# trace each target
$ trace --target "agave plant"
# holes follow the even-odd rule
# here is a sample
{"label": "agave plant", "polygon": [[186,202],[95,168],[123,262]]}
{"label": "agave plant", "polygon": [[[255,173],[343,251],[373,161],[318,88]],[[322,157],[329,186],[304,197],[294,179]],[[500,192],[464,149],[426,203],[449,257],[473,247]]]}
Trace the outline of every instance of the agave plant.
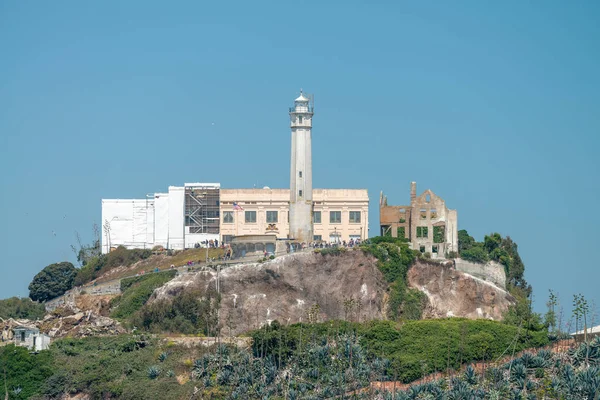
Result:
{"label": "agave plant", "polygon": [[471,391],[465,382],[458,380],[454,385],[453,383],[452,389],[448,393],[448,400],[469,400],[473,397]]}
{"label": "agave plant", "polygon": [[579,388],[581,392],[585,397],[590,399],[594,399],[596,394],[600,393],[600,368],[594,366],[584,370],[577,374],[577,377],[576,377]]}
{"label": "agave plant", "polygon": [[161,373],[161,369],[157,366],[152,366],[148,368],[147,374],[150,379],[155,379],[159,377]]}
{"label": "agave plant", "polygon": [[545,360],[551,360],[553,356],[553,352],[550,350],[546,349],[542,349],[537,352],[537,356],[540,357]]}
{"label": "agave plant", "polygon": [[517,364],[512,367],[511,374],[511,380],[517,381],[518,380],[525,380],[527,376],[527,371],[525,365],[526,364]]}
{"label": "agave plant", "polygon": [[166,374],[167,377],[171,378],[175,376],[175,372],[172,370],[168,370]]}
{"label": "agave plant", "polygon": [[521,361],[525,368],[532,368],[533,361],[534,357],[533,354],[529,353],[530,352],[525,352],[520,358]]}
{"label": "agave plant", "polygon": [[167,352],[163,352],[158,356],[158,360],[161,362],[165,362],[168,357],[168,353]]}
{"label": "agave plant", "polygon": [[227,369],[222,369],[217,375],[217,383],[220,385],[224,386],[228,385],[232,377],[232,373],[231,370]]}
{"label": "agave plant", "polygon": [[464,372],[463,376],[466,382],[471,385],[475,385],[477,382],[477,375],[474,368],[470,365],[468,365]]}

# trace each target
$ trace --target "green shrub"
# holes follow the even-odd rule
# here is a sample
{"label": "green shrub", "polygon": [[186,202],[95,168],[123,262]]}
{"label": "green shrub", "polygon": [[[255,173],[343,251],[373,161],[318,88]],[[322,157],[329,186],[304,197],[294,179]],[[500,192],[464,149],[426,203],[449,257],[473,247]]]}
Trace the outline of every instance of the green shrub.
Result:
{"label": "green shrub", "polygon": [[324,256],[329,255],[336,256],[342,254],[346,249],[342,247],[328,247],[330,248],[326,248],[320,249],[319,253]]}
{"label": "green shrub", "polygon": [[6,346],[0,347],[0,374],[0,379],[3,396],[5,387],[10,391],[19,388],[18,394],[9,391],[9,399],[28,399],[41,393],[43,389],[45,380],[53,374],[53,359],[52,354],[48,351],[43,351],[37,354],[29,353],[28,349],[10,344]]}
{"label": "green shrub", "polygon": [[152,254],[152,250],[148,249],[128,249],[122,246],[120,246],[110,253],[91,258],[86,265],[79,269],[75,278],[74,284],[78,286],[91,281],[102,275],[108,271],[117,267],[124,266],[126,267],[132,265],[137,262],[149,258]]}
{"label": "green shrub", "polygon": [[492,321],[452,318],[448,319],[409,321],[398,327],[392,321],[373,321],[363,324],[335,321],[317,324],[295,324],[288,326],[281,326],[277,329],[265,328],[249,333],[253,339],[253,351],[256,356],[273,357],[276,361],[281,353],[281,363],[294,354],[305,354],[309,348],[348,333],[355,334],[361,337],[361,346],[373,357],[387,358],[390,362],[389,370],[391,375],[398,374],[398,378],[406,383],[432,372],[445,370],[448,366],[455,369],[465,363],[495,359],[505,353],[508,348],[517,352],[529,347],[539,347],[548,343],[545,332],[534,332],[528,337],[519,334],[520,328]]}
{"label": "green shrub", "polygon": [[[194,386],[190,383],[181,385],[174,379],[161,379],[162,373],[155,379],[148,379],[149,366],[155,365],[157,353],[163,352],[166,344],[159,340],[139,335],[123,335],[110,337],[92,337],[80,339],[59,339],[53,343],[49,351],[53,356],[55,373],[47,380],[42,391],[44,398],[61,398],[61,393],[83,393],[88,395],[90,399],[106,399],[110,398],[129,399],[138,399],[189,398]],[[160,369],[164,371],[177,371],[182,358],[189,357],[190,350],[172,345],[169,349],[170,357],[160,364]],[[206,351],[201,349],[193,351]]]}
{"label": "green shrub", "polygon": [[447,253],[446,258],[451,259],[457,258],[459,257],[458,253],[454,251],[451,251]]}
{"label": "green shrub", "polygon": [[0,300],[0,318],[7,319],[11,318],[18,319],[26,319],[35,320],[43,318],[45,314],[45,308],[43,304],[34,302],[29,298],[24,298],[12,297],[4,300]]}
{"label": "green shrub", "polygon": [[474,246],[469,249],[464,251],[460,254],[462,259],[473,262],[480,263],[485,263],[489,261],[489,256],[484,247],[482,246]]}
{"label": "green shrub", "polygon": [[217,334],[218,324],[217,314],[220,301],[219,295],[215,291],[202,292],[188,288],[170,300],[163,300],[154,302],[143,307],[131,318],[131,323],[141,329],[154,333],[167,332],[191,334],[200,332],[208,336],[213,336]]}
{"label": "green shrub", "polygon": [[417,311],[419,301],[414,302],[404,311],[403,304],[407,299],[406,292],[407,289],[406,278],[408,270],[414,261],[418,252],[410,250],[404,238],[377,237],[369,239],[368,243],[361,245],[361,249],[366,253],[373,255],[378,261],[377,265],[379,269],[390,284],[389,292],[390,296],[390,306],[388,309],[388,317],[395,320],[399,318],[408,318],[409,314],[411,319],[416,315],[420,315],[422,311]]}
{"label": "green shrub", "polygon": [[122,295],[114,299],[110,304],[115,308],[110,315],[114,318],[119,318],[123,319],[131,316],[145,304],[156,288],[160,287],[175,277],[177,271],[172,270],[149,274],[121,280]]}
{"label": "green shrub", "polygon": [[397,237],[400,238],[405,238],[405,227],[398,227],[397,230]]}

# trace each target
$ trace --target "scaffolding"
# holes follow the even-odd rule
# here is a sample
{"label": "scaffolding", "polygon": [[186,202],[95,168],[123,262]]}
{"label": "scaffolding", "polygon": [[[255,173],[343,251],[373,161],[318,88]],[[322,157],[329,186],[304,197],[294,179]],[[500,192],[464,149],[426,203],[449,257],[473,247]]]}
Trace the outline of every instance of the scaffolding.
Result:
{"label": "scaffolding", "polygon": [[190,233],[219,234],[220,218],[219,210],[220,204],[220,184],[207,184],[197,183],[189,184],[185,183],[185,221],[186,233]]}

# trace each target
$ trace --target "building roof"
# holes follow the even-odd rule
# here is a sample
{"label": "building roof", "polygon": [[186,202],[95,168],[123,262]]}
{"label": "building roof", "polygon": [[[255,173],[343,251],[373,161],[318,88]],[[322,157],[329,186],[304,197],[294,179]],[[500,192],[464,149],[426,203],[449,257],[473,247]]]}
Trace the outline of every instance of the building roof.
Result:
{"label": "building roof", "polygon": [[39,333],[39,329],[37,327],[29,325],[18,325],[14,327],[13,330],[25,330],[38,331]]}
{"label": "building roof", "polygon": [[[595,334],[600,333],[600,325],[596,325],[598,326],[591,327],[587,329],[587,334]],[[571,333],[571,336],[578,335],[584,335],[584,330],[581,330],[574,333]]]}
{"label": "building roof", "polygon": [[301,93],[299,97],[295,99],[295,102],[307,102],[310,100],[304,96],[302,92]]}

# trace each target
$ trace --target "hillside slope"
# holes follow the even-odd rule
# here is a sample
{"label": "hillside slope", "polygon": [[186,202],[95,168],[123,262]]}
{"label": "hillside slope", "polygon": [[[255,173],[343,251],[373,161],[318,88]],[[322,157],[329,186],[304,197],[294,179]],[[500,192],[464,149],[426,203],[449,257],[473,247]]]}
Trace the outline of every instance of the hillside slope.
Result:
{"label": "hillside slope", "polygon": [[[379,269],[375,258],[358,250],[337,255],[325,255],[313,253],[292,254],[262,263],[242,264],[224,269],[219,276],[221,298],[220,319],[222,327],[230,334],[238,334],[278,319],[281,324],[338,319],[361,321],[387,318],[388,285]],[[409,270],[409,284],[427,294],[430,303],[424,316],[431,318],[451,316],[500,320],[513,300],[508,293],[492,284],[447,266],[419,261]],[[204,271],[179,276],[155,291],[149,302],[173,298],[189,286],[203,290],[215,290],[217,283],[217,271]]]}
{"label": "hillside slope", "polygon": [[[242,264],[227,268],[220,272],[219,280],[221,299],[220,320],[229,333],[236,334],[260,327],[266,322],[277,320],[283,323],[291,323],[307,321],[312,307],[311,317],[314,322],[330,319],[350,319],[355,320],[380,319],[385,315],[384,300],[387,287],[382,275],[376,265],[376,260],[360,251],[354,251],[336,256],[309,253],[291,254],[262,263],[254,263]],[[181,275],[156,291],[151,301],[173,297],[189,286],[199,287],[204,290],[214,289],[216,285],[217,273],[213,271]],[[314,308],[318,303],[318,309]]]}

